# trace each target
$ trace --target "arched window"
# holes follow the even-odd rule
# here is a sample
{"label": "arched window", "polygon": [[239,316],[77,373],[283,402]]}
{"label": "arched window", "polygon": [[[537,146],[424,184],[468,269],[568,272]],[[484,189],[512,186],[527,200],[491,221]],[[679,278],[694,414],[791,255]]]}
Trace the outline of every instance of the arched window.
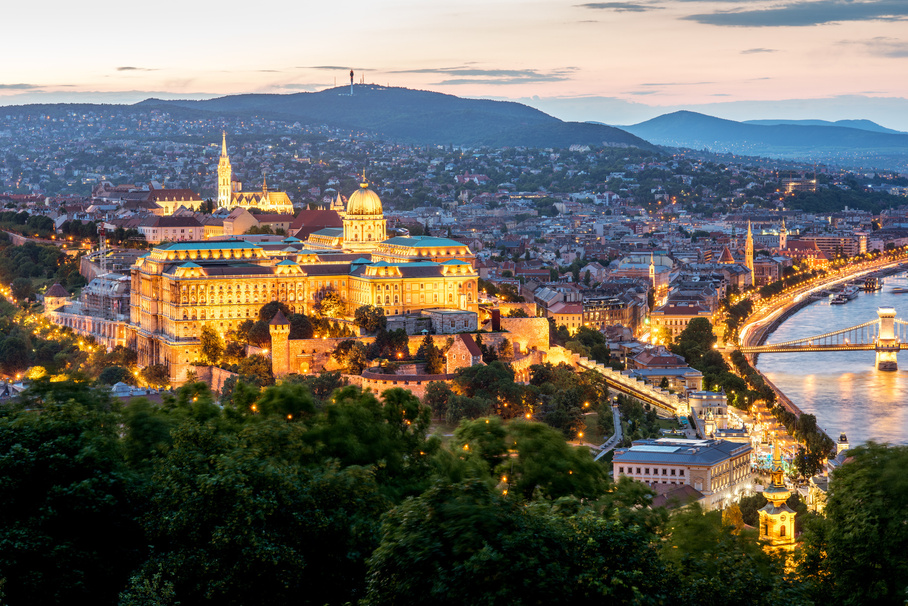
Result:
{"label": "arched window", "polygon": [[783,523],[780,528],[780,537],[786,537],[786,525]]}

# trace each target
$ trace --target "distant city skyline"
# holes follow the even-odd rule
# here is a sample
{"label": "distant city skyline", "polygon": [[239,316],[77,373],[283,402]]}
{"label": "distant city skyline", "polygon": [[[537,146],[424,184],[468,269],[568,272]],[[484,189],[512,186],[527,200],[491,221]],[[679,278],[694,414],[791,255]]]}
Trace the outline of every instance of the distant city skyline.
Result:
{"label": "distant city skyline", "polygon": [[250,11],[163,0],[153,10],[132,8],[104,0],[89,0],[83,4],[57,7],[51,19],[44,9],[22,3],[6,8],[12,26],[0,41],[0,48],[9,59],[0,70],[0,105],[42,102],[134,102],[148,97],[199,98],[251,92],[282,93],[319,90],[349,82],[349,69],[368,83],[432,90],[461,96],[515,99],[562,118],[627,124],[685,107],[730,118],[865,118],[908,131],[908,38],[904,21],[908,18],[908,2],[897,0],[783,0],[774,2],[733,0],[632,0],[597,2],[537,0],[463,1],[453,5],[398,0],[377,3],[354,0],[312,5],[266,0]]}

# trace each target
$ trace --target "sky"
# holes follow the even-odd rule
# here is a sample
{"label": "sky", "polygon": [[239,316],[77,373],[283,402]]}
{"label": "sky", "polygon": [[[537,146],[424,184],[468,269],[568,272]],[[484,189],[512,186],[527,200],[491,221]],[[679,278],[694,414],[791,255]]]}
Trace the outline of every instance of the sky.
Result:
{"label": "sky", "polygon": [[89,0],[78,3],[17,3],[4,7],[6,27],[0,42],[0,105],[40,102],[135,102],[148,97],[199,98],[249,92],[285,93],[318,90],[349,82],[349,69],[369,83],[425,89],[463,96],[520,100],[564,119],[629,124],[683,107],[734,119],[783,118],[870,119],[892,128],[908,130],[908,0],[620,0],[600,2],[549,0],[339,0],[317,3],[283,0],[260,0],[255,3],[159,0],[153,4]]}

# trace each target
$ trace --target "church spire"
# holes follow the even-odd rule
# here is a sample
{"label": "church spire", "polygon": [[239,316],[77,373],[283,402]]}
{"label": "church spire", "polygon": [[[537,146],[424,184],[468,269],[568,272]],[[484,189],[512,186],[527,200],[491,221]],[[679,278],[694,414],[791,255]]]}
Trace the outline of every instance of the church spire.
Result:
{"label": "church spire", "polygon": [[751,277],[751,284],[754,284],[754,244],[751,225],[751,221],[748,219],[748,225],[745,246],[745,266],[749,269]]}
{"label": "church spire", "polygon": [[794,545],[794,520],[796,513],[786,503],[792,492],[785,485],[780,446],[777,438],[773,443],[773,455],[770,470],[770,485],[763,490],[763,495],[769,502],[759,511],[760,521],[759,537],[763,540],[768,542],[771,546],[786,549],[792,549]]}
{"label": "church spire", "polygon": [[227,151],[226,140],[226,132],[222,130],[222,148],[217,170],[218,178],[218,194],[217,203],[219,208],[227,208],[231,206],[233,201],[232,174],[232,169]]}

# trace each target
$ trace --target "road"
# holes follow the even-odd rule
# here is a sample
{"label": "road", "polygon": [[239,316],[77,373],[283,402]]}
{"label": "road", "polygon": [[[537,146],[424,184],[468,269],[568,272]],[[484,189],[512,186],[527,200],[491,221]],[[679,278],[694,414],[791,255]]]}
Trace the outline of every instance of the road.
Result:
{"label": "road", "polygon": [[615,432],[600,448],[602,449],[593,460],[598,460],[617,446],[621,441],[623,437],[619,411],[619,407],[613,404],[612,408],[613,420]]}

